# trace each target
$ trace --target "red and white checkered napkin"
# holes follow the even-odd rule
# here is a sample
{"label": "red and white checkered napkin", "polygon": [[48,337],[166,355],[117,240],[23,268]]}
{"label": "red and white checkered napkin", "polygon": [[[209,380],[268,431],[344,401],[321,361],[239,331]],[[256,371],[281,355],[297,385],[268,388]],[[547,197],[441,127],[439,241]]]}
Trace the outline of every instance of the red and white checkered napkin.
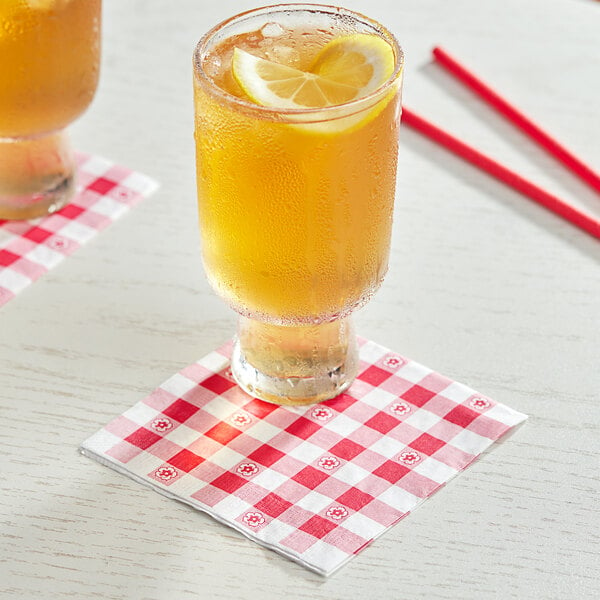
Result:
{"label": "red and white checkered napkin", "polygon": [[360,340],[361,373],[346,394],[320,404],[295,408],[277,406],[250,397],[235,384],[229,370],[230,343],[171,377],[151,394],[83,443],[81,452],[163,493],[205,512],[256,541],[321,574],[328,576],[475,460],[480,453],[527,416],[370,341]]}
{"label": "red and white checkered napkin", "polygon": [[79,153],[76,158],[78,165],[78,189],[72,201],[62,209],[51,215],[37,219],[21,221],[0,221],[0,306],[6,303],[22,290],[55,266],[140,201],[155,191],[158,186],[151,178],[117,165],[103,158]]}

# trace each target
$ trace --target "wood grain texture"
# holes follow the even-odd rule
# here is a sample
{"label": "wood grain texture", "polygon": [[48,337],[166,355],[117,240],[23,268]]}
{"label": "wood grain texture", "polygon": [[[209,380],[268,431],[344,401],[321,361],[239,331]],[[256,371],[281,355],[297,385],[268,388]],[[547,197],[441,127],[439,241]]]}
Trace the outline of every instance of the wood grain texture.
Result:
{"label": "wood grain texture", "polygon": [[[192,125],[191,52],[199,36],[217,21],[254,4],[243,0],[224,2],[105,1],[102,83],[92,108],[72,129],[80,149],[103,155],[155,177],[163,185],[158,192],[0,310],[0,598],[23,600],[56,598],[160,600],[206,598],[281,599],[522,599],[595,598],[599,597],[598,460],[600,448],[600,244],[406,129],[402,132],[396,218],[389,276],[380,292],[358,316],[360,332],[531,416],[526,424],[328,580],[314,575],[191,509],[167,499],[77,454],[78,444],[173,373],[222,343],[233,332],[234,316],[211,292],[202,274],[196,220]],[[440,43],[592,165],[600,167],[600,57],[598,53],[599,5],[581,0],[469,0],[408,2],[347,0],[346,5],[381,20],[397,34],[407,54],[406,104],[558,195],[600,217],[600,199],[431,63],[430,48]]]}

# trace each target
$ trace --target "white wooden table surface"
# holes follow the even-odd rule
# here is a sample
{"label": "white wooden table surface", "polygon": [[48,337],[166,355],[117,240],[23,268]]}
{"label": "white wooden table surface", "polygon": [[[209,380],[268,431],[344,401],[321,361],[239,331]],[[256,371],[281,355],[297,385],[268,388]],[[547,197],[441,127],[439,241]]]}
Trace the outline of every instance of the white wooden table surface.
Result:
{"label": "white wooden table surface", "polygon": [[[202,274],[196,219],[192,126],[191,51],[200,35],[219,20],[254,5],[251,1],[153,0],[105,0],[102,82],[92,108],[72,129],[76,145],[158,178],[162,185],[158,192],[0,310],[0,597],[14,599],[263,599],[482,599],[599,598],[599,562],[600,244],[404,128],[401,141],[397,209],[390,272],[382,290],[358,317],[360,332],[531,416],[530,421],[328,580],[319,577],[185,506],[165,498],[77,454],[77,444],[170,376],[223,342],[234,330],[234,315],[211,292]],[[430,48],[438,43],[463,60],[596,168],[600,168],[600,4],[591,0],[369,0],[347,0],[346,5],[381,20],[397,34],[406,53],[405,103],[557,194],[600,217],[600,199],[431,63]]]}

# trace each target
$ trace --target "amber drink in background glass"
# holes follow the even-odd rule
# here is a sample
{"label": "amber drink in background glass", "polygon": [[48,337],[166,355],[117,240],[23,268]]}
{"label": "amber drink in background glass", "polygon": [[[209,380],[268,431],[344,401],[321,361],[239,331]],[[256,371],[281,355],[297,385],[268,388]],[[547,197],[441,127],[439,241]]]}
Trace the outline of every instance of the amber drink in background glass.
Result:
{"label": "amber drink in background glass", "polygon": [[373,20],[341,8],[315,5],[281,5],[257,9],[234,17],[212,29],[200,41],[194,54],[195,128],[199,217],[205,269],[212,287],[241,315],[232,358],[232,371],[240,386],[253,396],[279,404],[308,404],[334,397],[350,386],[358,371],[358,350],[350,314],[368,300],[380,285],[387,270],[394,200],[403,54],[393,35]]}
{"label": "amber drink in background glass", "polygon": [[101,0],[0,0],[0,219],[24,219],[37,217],[56,211],[68,201],[74,190],[75,163],[63,129],[85,110],[93,98],[98,81],[100,49]]}

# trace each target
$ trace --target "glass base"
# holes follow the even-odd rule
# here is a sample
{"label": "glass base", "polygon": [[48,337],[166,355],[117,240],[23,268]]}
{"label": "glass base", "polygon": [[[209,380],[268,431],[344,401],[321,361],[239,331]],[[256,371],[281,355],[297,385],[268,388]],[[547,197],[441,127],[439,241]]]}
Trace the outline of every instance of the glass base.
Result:
{"label": "glass base", "polygon": [[75,190],[75,163],[66,134],[62,132],[56,132],[48,135],[34,138],[16,139],[0,138],[0,219],[31,219],[52,213],[63,207],[73,195]]}
{"label": "glass base", "polygon": [[350,386],[358,372],[358,348],[352,322],[350,317],[332,322],[313,325],[291,326],[278,326],[240,316],[238,333],[233,349],[231,366],[233,374],[240,387],[253,396],[272,403],[284,405],[303,405],[317,403],[337,396]]}

